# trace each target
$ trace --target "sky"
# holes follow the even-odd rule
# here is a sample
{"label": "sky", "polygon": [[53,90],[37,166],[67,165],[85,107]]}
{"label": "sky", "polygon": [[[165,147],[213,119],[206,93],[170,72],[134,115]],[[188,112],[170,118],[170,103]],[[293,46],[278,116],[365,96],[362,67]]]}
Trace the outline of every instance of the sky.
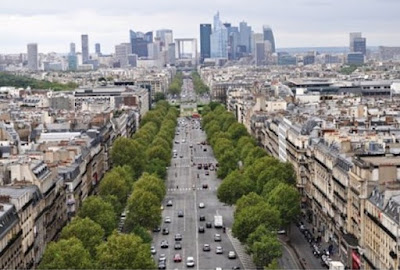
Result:
{"label": "sky", "polygon": [[77,51],[80,51],[80,34],[89,34],[90,52],[94,52],[94,43],[101,43],[103,53],[114,53],[114,45],[129,41],[129,29],[145,32],[160,29],[173,29],[174,38],[199,38],[199,23],[213,23],[213,17],[218,10],[221,20],[236,26],[242,21],[246,21],[256,33],[261,32],[263,25],[270,25],[274,33],[276,48],[301,47],[349,46],[349,32],[362,32],[367,39],[367,46],[400,46],[400,15],[400,0],[146,0],[70,0],[66,1],[54,0],[0,0],[0,54],[26,52],[26,43],[38,43],[39,53],[55,52],[64,53],[69,51],[69,42],[76,42]]}

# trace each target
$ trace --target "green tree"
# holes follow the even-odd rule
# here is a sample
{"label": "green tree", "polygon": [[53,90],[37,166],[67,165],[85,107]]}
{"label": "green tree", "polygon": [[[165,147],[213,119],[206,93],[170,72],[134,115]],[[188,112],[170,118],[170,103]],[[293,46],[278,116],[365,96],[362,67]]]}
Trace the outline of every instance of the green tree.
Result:
{"label": "green tree", "polygon": [[281,269],[281,266],[279,264],[278,259],[274,258],[276,259],[274,259],[263,269],[270,270],[276,270]]}
{"label": "green tree", "polygon": [[[104,196],[101,196],[101,199],[105,202],[111,204],[117,216],[118,215],[124,210],[125,204],[121,204],[121,203],[118,197],[114,195],[108,195]],[[125,202],[126,204],[126,201]]]}
{"label": "green tree", "polygon": [[152,159],[147,163],[146,168],[146,172],[150,173],[151,174],[156,174],[160,179],[164,179],[166,178],[167,170],[166,168],[168,164],[163,160],[156,158],[154,159]]}
{"label": "green tree", "polygon": [[154,175],[150,175],[149,173],[144,173],[140,179],[134,184],[134,190],[141,190],[150,192],[157,196],[159,200],[159,204],[160,204],[166,193],[166,189],[163,181]]}
{"label": "green tree", "polygon": [[252,184],[249,179],[248,179],[242,174],[237,170],[235,170],[226,177],[221,184],[218,189],[217,195],[219,200],[230,205],[235,204],[238,199],[252,191]]}
{"label": "green tree", "polygon": [[114,166],[122,166],[127,165],[131,167],[133,175],[136,180],[142,173],[145,164],[144,151],[143,147],[137,142],[135,140],[119,137],[114,143],[112,147],[111,156]]}
{"label": "green tree", "polygon": [[227,149],[223,154],[220,154],[219,163],[220,165],[218,170],[217,173],[218,178],[225,178],[228,174],[238,168],[238,160],[236,154],[237,153],[233,150],[234,149],[230,150]]}
{"label": "green tree", "polygon": [[103,242],[104,235],[104,231],[101,226],[89,218],[83,218],[76,217],[68,225],[64,227],[61,233],[61,239],[69,239],[73,237],[77,237],[82,243],[86,250],[90,252],[91,256],[95,256],[96,252],[96,247]]}
{"label": "green tree", "polygon": [[107,241],[100,245],[97,250],[97,256],[98,264],[104,269],[155,269],[156,267],[154,262],[150,253],[150,248],[149,244],[145,244],[139,236],[132,234],[119,234],[115,232],[109,237]]}
{"label": "green tree", "polygon": [[169,149],[165,149],[163,146],[159,145],[155,145],[151,147],[146,151],[146,152],[148,160],[151,160],[156,158],[166,161],[164,162],[168,162],[169,161],[171,157]]}
{"label": "green tree", "polygon": [[144,243],[146,243],[150,244],[152,241],[153,240],[151,235],[147,229],[141,226],[136,226],[132,228],[131,233],[132,233],[138,236],[142,239]]}
{"label": "green tree", "polygon": [[90,269],[94,268],[89,251],[85,249],[81,241],[74,237],[67,239],[63,239],[57,242],[50,242],[47,247],[44,253],[43,257],[39,266],[39,269]]}
{"label": "green tree", "polygon": [[248,154],[245,159],[244,162],[245,165],[253,164],[256,160],[266,156],[267,154],[262,148],[258,147],[253,147]]}
{"label": "green tree", "polygon": [[165,100],[166,99],[165,94],[161,92],[157,92],[156,94],[155,92],[154,101],[157,102],[161,100]]}
{"label": "green tree", "polygon": [[237,141],[243,136],[249,135],[248,134],[247,129],[245,128],[243,124],[237,123],[233,123],[229,128],[227,131],[231,136],[232,139],[236,141]]}
{"label": "green tree", "polygon": [[261,240],[254,243],[251,247],[254,262],[258,266],[264,267],[270,265],[273,261],[273,260],[278,258],[282,256],[282,247],[276,235],[270,234],[266,234],[261,237]]}
{"label": "green tree", "polygon": [[247,242],[247,238],[259,225],[263,224],[270,230],[277,230],[280,224],[279,211],[275,208],[265,202],[261,202],[256,205],[247,207],[235,215],[235,217],[232,231],[235,236],[243,243]]}
{"label": "green tree", "polygon": [[99,189],[99,194],[101,197],[105,197],[109,195],[113,195],[117,197],[121,205],[125,204],[131,189],[133,181],[132,176],[132,170],[126,165],[122,167],[119,166],[115,167],[110,171],[106,173],[100,184]]}
{"label": "green tree", "polygon": [[254,206],[264,201],[264,198],[254,192],[252,192],[248,194],[243,196],[238,200],[237,200],[235,212],[234,214],[236,219],[236,217],[242,210],[248,208],[246,207]]}
{"label": "green tree", "polygon": [[140,189],[135,189],[134,187],[134,191],[128,200],[128,206],[129,212],[127,216],[126,222],[128,227],[132,228],[138,225],[149,229],[155,227],[159,225],[161,221],[161,217],[160,200],[156,195],[151,192]]}
{"label": "green tree", "polygon": [[300,213],[300,195],[297,189],[294,187],[284,183],[280,183],[277,187],[275,187],[269,195],[267,201],[272,205],[276,206],[276,207],[280,213],[280,216],[282,221],[282,225],[289,227],[290,224],[297,219]]}
{"label": "green tree", "polygon": [[89,218],[100,225],[104,230],[106,236],[111,234],[112,231],[116,228],[117,224],[117,219],[116,214],[113,207],[110,203],[103,201],[100,197],[96,196],[89,196],[83,203],[81,207],[78,212],[78,216],[82,218]]}
{"label": "green tree", "polygon": [[271,178],[273,179],[269,179],[264,185],[262,193],[261,193],[264,198],[268,198],[269,197],[271,192],[281,183],[282,183],[282,180],[275,178]]}

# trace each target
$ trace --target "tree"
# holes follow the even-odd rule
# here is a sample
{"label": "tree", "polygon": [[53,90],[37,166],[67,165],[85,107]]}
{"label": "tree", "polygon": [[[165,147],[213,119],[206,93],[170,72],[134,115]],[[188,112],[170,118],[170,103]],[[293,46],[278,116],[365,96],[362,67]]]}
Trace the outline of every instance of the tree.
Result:
{"label": "tree", "polygon": [[220,156],[219,161],[220,165],[218,170],[217,173],[218,178],[224,178],[231,172],[235,170],[238,166],[238,160],[236,154],[236,152],[232,149],[233,150],[226,149],[226,151]]}
{"label": "tree", "polygon": [[281,220],[283,225],[287,227],[295,220],[296,220],[300,213],[300,195],[297,189],[294,187],[284,183],[280,183],[279,185],[272,190],[267,199],[270,204],[276,206],[276,207],[280,213]]}
{"label": "tree", "polygon": [[120,166],[129,165],[132,170],[134,178],[138,178],[142,173],[144,166],[144,149],[139,143],[134,140],[126,138],[120,137],[114,143],[112,147],[111,156],[114,166]]}
{"label": "tree", "polygon": [[134,187],[134,191],[128,200],[128,206],[129,212],[126,220],[127,226],[130,226],[132,228],[139,225],[149,229],[155,227],[159,225],[161,221],[161,217],[160,200],[156,195],[148,191],[141,189],[135,189]]}
{"label": "tree", "polygon": [[221,185],[219,186],[217,194],[219,200],[230,205],[235,204],[238,199],[252,191],[252,184],[249,179],[248,179],[242,174],[237,170],[235,170],[228,175],[223,181]]}
{"label": "tree", "polygon": [[227,131],[231,136],[232,139],[236,141],[240,139],[243,135],[244,136],[248,135],[247,129],[245,128],[243,124],[237,123],[233,123],[229,128]]}
{"label": "tree", "polygon": [[91,219],[95,222],[99,224],[104,230],[106,236],[111,234],[112,230],[116,229],[117,223],[117,219],[116,214],[113,207],[110,203],[103,201],[100,197],[96,196],[89,196],[83,203],[79,211],[78,212],[78,216],[82,218],[86,218],[87,217]]}
{"label": "tree", "polygon": [[170,153],[169,149],[165,149],[163,146],[159,145],[153,145],[155,146],[151,146],[146,152],[148,160],[151,160],[157,158],[165,161],[166,162],[170,161],[171,156]]}
{"label": "tree", "polygon": [[77,237],[82,243],[85,249],[90,252],[91,256],[95,256],[96,252],[96,247],[103,242],[104,235],[104,231],[101,226],[89,218],[83,218],[76,217],[68,225],[64,227],[61,233],[61,239],[69,239],[73,237]]}
{"label": "tree", "polygon": [[130,232],[138,236],[142,239],[144,243],[146,243],[150,244],[152,241],[153,240],[151,235],[147,229],[141,226],[134,226]]}
{"label": "tree", "polygon": [[89,251],[85,249],[81,241],[74,237],[67,239],[63,239],[57,242],[50,242],[47,247],[44,253],[43,257],[39,266],[39,269],[90,269],[94,268]]}
{"label": "tree", "polygon": [[265,268],[264,266],[264,269],[269,270],[277,270],[281,269],[281,266],[280,266],[277,258],[273,259]]}
{"label": "tree", "polygon": [[151,160],[147,163],[145,171],[151,174],[156,174],[160,179],[164,179],[166,178],[167,170],[166,168],[168,164],[163,160],[156,158]]}
{"label": "tree", "polygon": [[277,230],[280,224],[279,213],[277,209],[266,202],[261,202],[256,205],[247,207],[243,209],[237,214],[235,216],[233,227],[233,233],[242,243],[246,242],[248,237],[259,225],[264,224],[268,230]]}
{"label": "tree", "polygon": [[121,205],[125,205],[128,196],[131,190],[132,185],[133,181],[132,176],[132,170],[126,165],[122,167],[114,167],[110,172],[106,173],[103,179],[100,183],[99,190],[99,194],[101,197],[105,197],[109,195],[113,195],[117,197]]}
{"label": "tree", "polygon": [[97,259],[100,266],[105,269],[155,269],[156,267],[154,262],[150,253],[150,248],[149,244],[145,244],[139,236],[132,234],[119,234],[115,232],[109,237],[107,241],[100,245],[97,250]]}
{"label": "tree", "polygon": [[254,192],[252,192],[248,194],[243,196],[237,201],[236,206],[235,212],[234,214],[235,218],[242,210],[248,208],[246,207],[254,206],[264,201],[264,198]]}
{"label": "tree", "polygon": [[245,159],[244,162],[245,165],[253,164],[256,160],[266,156],[267,154],[262,148],[258,147],[253,147],[248,154]]}
{"label": "tree", "polygon": [[259,176],[264,170],[268,170],[270,167],[274,167],[278,165],[279,161],[278,160],[274,158],[269,156],[266,156],[255,160],[252,164],[247,164],[245,168],[245,172],[244,172],[248,177],[250,179],[254,181],[255,183]]}
{"label": "tree", "polygon": [[161,92],[157,92],[156,94],[155,92],[154,101],[157,102],[161,100],[165,100],[166,99],[165,94]]}
{"label": "tree", "polygon": [[277,178],[273,178],[271,179],[270,179],[265,183],[261,193],[264,198],[268,199],[268,196],[269,198],[271,192],[283,181]]}
{"label": "tree", "polygon": [[214,150],[215,155],[219,160],[223,154],[230,150],[234,150],[234,145],[232,140],[224,138],[219,138],[215,140],[215,146],[213,150]]}
{"label": "tree", "polygon": [[253,255],[253,259],[256,265],[261,267],[267,266],[273,262],[273,260],[278,258],[282,256],[282,247],[276,235],[270,234],[266,234],[262,236],[261,240],[256,242],[251,246],[251,250]]}
{"label": "tree", "polygon": [[159,200],[159,204],[160,204],[166,193],[166,191],[165,186],[163,181],[154,175],[150,175],[149,173],[144,173],[140,179],[134,184],[134,190],[141,190],[150,192],[157,196]]}
{"label": "tree", "polygon": [[263,224],[262,224],[258,226],[255,231],[250,234],[249,235],[249,236],[246,243],[247,245],[248,250],[246,250],[250,253],[252,252],[251,249],[252,245],[256,242],[262,241],[261,240],[264,235],[274,234],[274,232],[272,232]]}

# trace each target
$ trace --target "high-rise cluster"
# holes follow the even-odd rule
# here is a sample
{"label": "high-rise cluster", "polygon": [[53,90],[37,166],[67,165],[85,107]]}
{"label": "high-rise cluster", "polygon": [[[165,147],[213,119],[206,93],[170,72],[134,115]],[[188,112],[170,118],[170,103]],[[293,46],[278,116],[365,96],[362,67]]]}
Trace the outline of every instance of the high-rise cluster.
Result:
{"label": "high-rise cluster", "polygon": [[214,18],[213,25],[209,24],[200,24],[200,61],[204,63],[204,59],[211,58],[222,58],[232,60],[237,60],[243,57],[250,56],[255,57],[256,63],[259,65],[267,63],[269,58],[272,53],[275,53],[275,42],[273,33],[271,28],[267,26],[263,26],[263,33],[254,33],[251,27],[244,21],[239,23],[239,27],[233,26],[229,23],[223,23],[220,19],[219,13],[218,11]]}
{"label": "high-rise cluster", "polygon": [[349,50],[350,51],[347,56],[347,63],[350,64],[360,65],[364,63],[365,58],[366,54],[366,38],[362,37],[362,33],[360,32],[353,32],[349,34],[350,39],[350,43]]}

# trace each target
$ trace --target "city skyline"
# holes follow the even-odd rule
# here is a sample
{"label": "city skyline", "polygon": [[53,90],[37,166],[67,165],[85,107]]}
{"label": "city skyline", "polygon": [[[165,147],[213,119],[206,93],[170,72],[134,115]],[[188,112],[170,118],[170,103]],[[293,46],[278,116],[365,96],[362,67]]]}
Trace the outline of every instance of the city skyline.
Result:
{"label": "city skyline", "polygon": [[362,31],[368,39],[368,46],[400,46],[400,36],[396,34],[400,19],[395,13],[400,9],[400,2],[388,0],[382,1],[367,0],[361,5],[355,1],[309,0],[291,0],[287,3],[282,4],[271,1],[248,0],[244,6],[242,2],[221,0],[217,1],[206,0],[195,4],[180,0],[174,0],[167,3],[158,0],[152,5],[123,0],[114,1],[112,6],[104,1],[87,1],[81,3],[76,0],[71,0],[68,9],[63,8],[49,0],[33,1],[26,3],[22,0],[3,3],[0,13],[0,23],[6,27],[0,28],[0,34],[7,38],[1,40],[0,53],[24,53],[27,43],[38,43],[40,52],[68,52],[69,43],[74,42],[78,44],[80,35],[84,32],[90,36],[90,51],[94,52],[94,43],[101,43],[103,53],[112,53],[116,44],[129,42],[128,30],[133,29],[137,31],[154,31],[165,28],[174,30],[174,38],[190,37],[199,39],[199,24],[212,22],[213,15],[219,10],[222,22],[227,22],[237,25],[242,21],[246,21],[256,33],[261,33],[263,25],[269,25],[273,29],[277,48],[297,47],[348,46],[348,32]]}

